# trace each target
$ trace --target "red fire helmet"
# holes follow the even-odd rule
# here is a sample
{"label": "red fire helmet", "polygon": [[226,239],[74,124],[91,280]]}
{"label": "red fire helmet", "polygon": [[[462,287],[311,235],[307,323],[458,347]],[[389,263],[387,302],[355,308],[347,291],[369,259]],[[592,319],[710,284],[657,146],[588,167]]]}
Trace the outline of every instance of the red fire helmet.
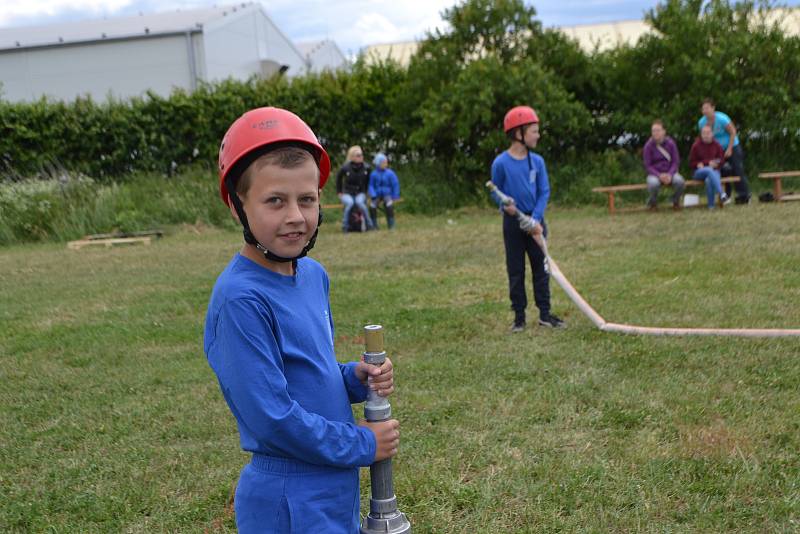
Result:
{"label": "red fire helmet", "polygon": [[319,170],[319,188],[323,187],[329,177],[331,163],[328,155],[309,126],[295,114],[283,109],[272,107],[264,107],[251,110],[245,113],[232,124],[226,133],[220,146],[218,163],[220,182],[220,193],[224,202],[228,205],[229,195],[225,182],[229,172],[246,156],[254,151],[275,143],[295,142],[307,145],[315,156]]}
{"label": "red fire helmet", "polygon": [[538,117],[534,109],[528,106],[516,106],[506,113],[503,123],[505,132],[507,133],[511,130],[518,127],[533,123],[538,123],[539,121]]}

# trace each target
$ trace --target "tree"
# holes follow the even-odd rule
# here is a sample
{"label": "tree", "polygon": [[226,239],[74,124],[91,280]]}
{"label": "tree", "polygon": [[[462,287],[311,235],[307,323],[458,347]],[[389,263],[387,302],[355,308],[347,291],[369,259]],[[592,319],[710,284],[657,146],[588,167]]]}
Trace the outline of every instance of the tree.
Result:
{"label": "tree", "polygon": [[443,16],[450,26],[447,32],[436,31],[423,42],[409,67],[405,98],[398,101],[399,121],[410,135],[410,145],[422,154],[444,162],[452,179],[483,183],[493,156],[507,145],[502,129],[502,119],[507,110],[518,104],[533,105],[542,119],[542,151],[555,158],[565,155],[569,146],[586,139],[591,127],[591,117],[586,109],[565,86],[563,78],[556,73],[552,63],[543,60],[545,47],[557,45],[562,49],[574,51],[573,44],[560,34],[543,31],[532,7],[526,7],[521,0],[470,0],[445,11]]}

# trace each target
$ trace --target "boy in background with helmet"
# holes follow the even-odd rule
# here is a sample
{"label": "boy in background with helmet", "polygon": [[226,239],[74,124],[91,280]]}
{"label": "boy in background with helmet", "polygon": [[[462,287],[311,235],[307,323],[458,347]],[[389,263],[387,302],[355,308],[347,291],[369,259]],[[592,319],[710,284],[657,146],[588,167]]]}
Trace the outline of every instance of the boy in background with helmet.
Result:
{"label": "boy in background with helmet", "polygon": [[[503,206],[497,197],[493,197],[503,211],[503,232],[511,306],[515,316],[511,331],[515,333],[525,330],[527,299],[525,284],[525,260],[527,255],[533,271],[533,286],[535,303],[539,311],[539,326],[563,328],[566,324],[550,311],[549,275],[545,263],[545,254],[533,239],[533,235],[542,235],[546,238],[548,234],[544,216],[550,192],[549,182],[544,159],[532,150],[537,145],[539,137],[539,120],[534,110],[527,106],[517,106],[508,111],[504,119],[504,130],[511,142],[509,148],[495,158],[491,168],[492,180],[499,190],[515,200],[515,204]],[[530,233],[521,230],[515,216],[518,209],[533,218],[536,224]]]}
{"label": "boy in background with helmet", "polygon": [[228,405],[237,422],[242,448],[252,454],[252,460],[242,469],[235,495],[236,528],[243,533],[321,532],[351,534],[359,529],[359,468],[396,455],[399,441],[398,423],[394,420],[377,423],[354,423],[350,403],[365,401],[368,386],[384,397],[394,391],[392,365],[388,359],[380,368],[363,362],[337,363],[334,352],[333,325],[328,298],[329,280],[323,266],[305,255],[314,245],[321,217],[319,197],[330,171],[330,159],[309,127],[296,114],[277,108],[260,108],[247,112],[232,124],[221,143],[219,159],[220,193],[233,215],[242,225],[245,243],[217,279],[210,300],[205,324],[204,349]]}

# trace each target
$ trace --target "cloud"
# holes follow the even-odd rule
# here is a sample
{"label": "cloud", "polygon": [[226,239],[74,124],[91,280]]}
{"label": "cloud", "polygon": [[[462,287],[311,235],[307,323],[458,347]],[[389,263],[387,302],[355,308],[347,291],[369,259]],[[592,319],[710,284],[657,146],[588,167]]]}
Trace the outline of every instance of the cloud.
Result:
{"label": "cloud", "polygon": [[443,25],[440,14],[442,10],[455,4],[457,0],[341,0],[334,2],[312,0],[304,2],[303,17],[297,17],[297,3],[284,0],[261,2],[266,12],[290,35],[296,40],[311,40],[331,38],[345,51],[355,52],[369,44],[411,40],[423,37],[426,31]]}
{"label": "cloud", "polygon": [[[299,41],[331,38],[345,51],[355,52],[369,44],[418,39],[424,37],[426,31],[445,27],[440,15],[443,10],[456,4],[456,0],[261,0],[262,8],[292,40]],[[209,7],[213,5],[236,4],[246,0],[0,0],[0,26],[40,25],[102,17],[127,16],[143,13]]]}
{"label": "cloud", "polygon": [[34,1],[11,1],[3,2],[2,10],[0,10],[0,24],[5,24],[20,20],[32,20],[57,16],[61,13],[69,11],[85,13],[89,16],[97,16],[118,11],[131,4],[134,0],[38,0]]}
{"label": "cloud", "polygon": [[363,42],[392,42],[401,39],[401,31],[383,15],[379,13],[367,13],[358,17],[354,25],[354,29]]}

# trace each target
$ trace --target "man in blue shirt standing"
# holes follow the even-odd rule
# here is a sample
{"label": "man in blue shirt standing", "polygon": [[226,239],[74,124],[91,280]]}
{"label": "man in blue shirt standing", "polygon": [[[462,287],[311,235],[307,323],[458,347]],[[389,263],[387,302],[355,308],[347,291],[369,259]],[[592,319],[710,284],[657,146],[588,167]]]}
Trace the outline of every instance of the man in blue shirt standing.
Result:
{"label": "man in blue shirt standing", "polygon": [[[515,201],[512,205],[502,205],[498,198],[493,197],[503,211],[503,232],[511,306],[515,314],[511,332],[520,332],[525,330],[527,299],[525,287],[525,260],[527,255],[533,271],[533,285],[535,302],[540,314],[539,325],[550,327],[565,327],[564,322],[550,312],[549,276],[545,262],[545,254],[533,239],[533,235],[547,236],[547,227],[544,220],[544,214],[550,194],[549,182],[544,159],[538,154],[531,151],[537,145],[539,137],[539,120],[534,110],[527,106],[518,106],[511,109],[504,118],[504,130],[511,141],[509,148],[495,158],[491,169],[493,182],[497,188]],[[515,217],[517,210],[531,216],[536,224],[530,233],[523,231]]]}
{"label": "man in blue shirt standing", "polygon": [[[715,111],[715,103],[713,99],[707,98],[702,101],[701,111],[703,115],[698,122],[698,132],[706,125],[711,126],[714,137],[725,150],[726,167],[730,165],[734,176],[740,176],[740,182],[736,183],[737,196],[735,200],[736,204],[749,204],[751,195],[744,167],[744,153],[737,134],[737,130],[730,117],[726,113]],[[723,175],[729,175],[723,169]]]}

